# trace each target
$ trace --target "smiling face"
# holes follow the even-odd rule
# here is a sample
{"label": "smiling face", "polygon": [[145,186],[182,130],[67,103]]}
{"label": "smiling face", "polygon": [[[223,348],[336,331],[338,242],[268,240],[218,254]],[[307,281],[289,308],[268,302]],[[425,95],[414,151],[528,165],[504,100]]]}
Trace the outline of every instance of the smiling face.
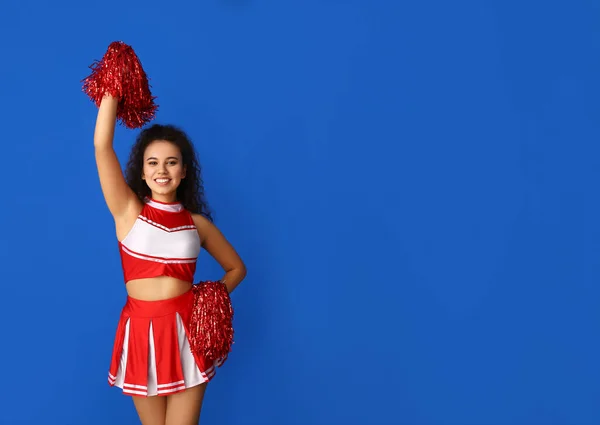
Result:
{"label": "smiling face", "polygon": [[179,148],[174,144],[170,142],[161,140],[157,140],[148,145],[144,153],[142,176],[152,193],[152,199],[162,202],[176,202],[176,191],[181,181],[185,176],[186,171]]}

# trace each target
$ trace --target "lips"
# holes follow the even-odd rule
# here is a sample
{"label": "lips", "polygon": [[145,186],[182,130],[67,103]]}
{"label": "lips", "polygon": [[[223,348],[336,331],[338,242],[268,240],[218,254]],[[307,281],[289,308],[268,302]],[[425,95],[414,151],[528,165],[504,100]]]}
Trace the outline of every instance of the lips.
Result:
{"label": "lips", "polygon": [[164,186],[170,183],[171,179],[167,178],[157,178],[159,179],[154,179],[154,180],[158,185],[163,186]]}

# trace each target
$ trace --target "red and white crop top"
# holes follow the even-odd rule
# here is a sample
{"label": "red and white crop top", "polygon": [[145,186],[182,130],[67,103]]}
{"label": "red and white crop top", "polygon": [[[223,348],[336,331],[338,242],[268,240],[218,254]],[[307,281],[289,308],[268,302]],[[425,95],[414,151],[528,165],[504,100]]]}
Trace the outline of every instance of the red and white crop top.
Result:
{"label": "red and white crop top", "polygon": [[121,258],[125,282],[135,279],[163,276],[170,276],[184,281],[193,282],[197,258],[200,252],[201,244],[197,229],[190,213],[179,202],[165,203],[146,198],[144,205],[132,228],[127,235],[119,244]]}

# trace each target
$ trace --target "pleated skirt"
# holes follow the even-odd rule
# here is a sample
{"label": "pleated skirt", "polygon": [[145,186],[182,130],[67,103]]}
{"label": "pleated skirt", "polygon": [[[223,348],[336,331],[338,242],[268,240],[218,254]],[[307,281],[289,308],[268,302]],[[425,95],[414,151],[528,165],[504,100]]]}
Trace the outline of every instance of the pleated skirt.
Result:
{"label": "pleated skirt", "polygon": [[209,381],[213,378],[221,360],[210,362],[192,353],[189,344],[189,324],[193,303],[193,294],[191,290],[181,295],[171,299],[155,301],[143,301],[128,297],[125,305],[122,310],[116,333],[108,377],[109,385],[121,388],[124,394],[139,396],[166,396]]}

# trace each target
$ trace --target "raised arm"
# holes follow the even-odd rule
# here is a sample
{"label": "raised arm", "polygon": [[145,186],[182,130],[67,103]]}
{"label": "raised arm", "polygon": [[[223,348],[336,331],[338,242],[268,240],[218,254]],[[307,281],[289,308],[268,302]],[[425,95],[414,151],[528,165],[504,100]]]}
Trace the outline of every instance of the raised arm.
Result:
{"label": "raised arm", "polygon": [[119,100],[108,95],[103,98],[99,107],[94,135],[95,157],[101,186],[106,203],[111,213],[116,221],[120,221],[124,218],[141,203],[137,197],[129,187],[126,182],[117,157],[113,147],[113,141],[116,122],[116,116],[118,101]]}

